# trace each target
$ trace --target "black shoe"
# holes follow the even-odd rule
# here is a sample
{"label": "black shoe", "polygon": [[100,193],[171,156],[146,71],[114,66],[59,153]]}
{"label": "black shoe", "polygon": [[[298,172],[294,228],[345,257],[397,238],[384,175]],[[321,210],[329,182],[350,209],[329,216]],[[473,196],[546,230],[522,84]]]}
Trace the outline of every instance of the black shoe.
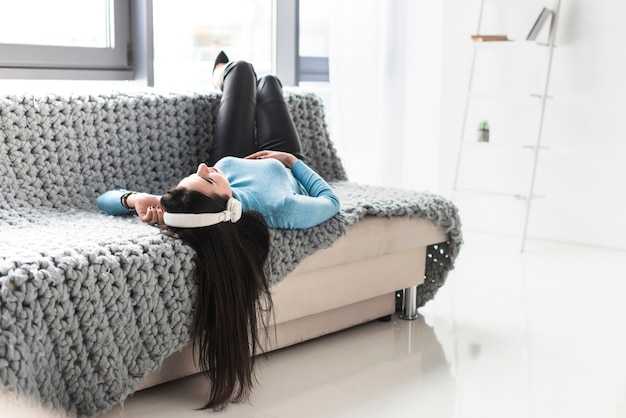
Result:
{"label": "black shoe", "polygon": [[213,69],[213,73],[212,77],[213,79],[213,83],[216,88],[221,91],[223,90],[223,71],[219,71],[216,75],[216,67],[220,64],[225,64],[229,62],[229,58],[227,56],[224,51],[220,51],[215,60]]}

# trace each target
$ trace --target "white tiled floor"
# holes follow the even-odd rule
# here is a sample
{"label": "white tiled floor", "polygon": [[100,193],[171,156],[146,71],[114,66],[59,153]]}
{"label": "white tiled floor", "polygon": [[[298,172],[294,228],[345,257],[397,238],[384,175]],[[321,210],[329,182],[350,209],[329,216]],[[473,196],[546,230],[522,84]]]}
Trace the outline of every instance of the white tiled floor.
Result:
{"label": "white tiled floor", "polygon": [[204,401],[206,383],[202,377],[196,376],[140,392],[127,400],[123,408],[116,407],[100,417],[190,417],[194,416],[245,417],[478,417],[482,418],[553,417],[626,417],[626,252],[534,241],[529,241],[524,255],[517,252],[516,239],[466,232],[466,241],[456,267],[434,300],[420,310],[421,317],[412,323],[395,318],[389,323],[375,322],[273,353],[259,364],[259,383],[249,404],[232,405],[220,413],[194,410]]}

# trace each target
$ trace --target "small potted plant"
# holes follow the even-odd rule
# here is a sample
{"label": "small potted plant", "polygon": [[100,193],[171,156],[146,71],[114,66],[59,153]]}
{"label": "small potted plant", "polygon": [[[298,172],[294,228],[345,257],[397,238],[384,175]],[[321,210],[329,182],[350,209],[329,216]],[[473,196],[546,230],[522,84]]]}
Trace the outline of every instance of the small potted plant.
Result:
{"label": "small potted plant", "polygon": [[489,134],[490,130],[489,126],[488,121],[481,121],[479,124],[477,134],[477,140],[480,142],[489,142]]}

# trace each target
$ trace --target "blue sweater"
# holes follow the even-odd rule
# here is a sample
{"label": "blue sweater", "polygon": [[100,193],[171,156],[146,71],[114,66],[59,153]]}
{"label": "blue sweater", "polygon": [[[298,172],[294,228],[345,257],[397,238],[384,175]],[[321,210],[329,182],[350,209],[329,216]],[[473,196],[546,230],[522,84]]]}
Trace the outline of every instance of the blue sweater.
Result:
{"label": "blue sweater", "polygon": [[[263,215],[270,228],[301,229],[311,227],[321,223],[338,213],[340,205],[338,199],[328,184],[315,172],[299,159],[290,170],[280,162],[274,159],[249,160],[233,157],[224,157],[214,165],[222,171],[230,183],[234,197],[241,201],[244,210],[255,210]],[[122,215],[130,212],[121,205],[120,197],[126,190],[110,190],[99,197],[97,203],[101,210],[112,215]]]}

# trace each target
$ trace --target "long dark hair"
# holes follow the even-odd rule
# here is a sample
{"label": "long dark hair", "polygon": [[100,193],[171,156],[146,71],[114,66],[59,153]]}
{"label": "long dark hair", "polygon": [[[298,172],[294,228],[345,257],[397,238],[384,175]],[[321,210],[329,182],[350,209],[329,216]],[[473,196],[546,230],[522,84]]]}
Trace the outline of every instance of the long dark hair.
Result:
{"label": "long dark hair", "polygon": [[[198,288],[193,325],[193,353],[201,368],[210,381],[209,400],[202,409],[211,408],[215,410],[223,409],[230,402],[239,402],[247,400],[255,382],[254,369],[255,356],[259,343],[259,331],[264,330],[267,337],[267,325],[272,306],[271,297],[264,267],[269,251],[269,232],[263,217],[257,212],[245,211],[238,223],[222,222],[212,226],[197,228],[167,228],[170,234],[181,239],[195,250],[195,277]],[[210,197],[200,192],[184,188],[174,188],[162,197],[161,203],[165,210],[172,213],[201,213],[220,212],[225,210],[228,197],[214,195]]]}

